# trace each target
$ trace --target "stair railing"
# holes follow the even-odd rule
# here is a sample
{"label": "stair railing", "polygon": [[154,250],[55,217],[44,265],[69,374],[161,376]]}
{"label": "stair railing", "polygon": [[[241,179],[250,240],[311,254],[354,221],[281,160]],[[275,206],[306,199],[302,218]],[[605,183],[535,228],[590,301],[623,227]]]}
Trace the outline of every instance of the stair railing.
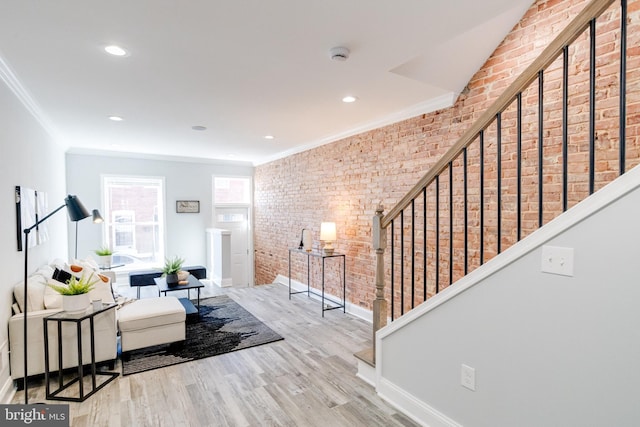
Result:
{"label": "stair railing", "polygon": [[[561,134],[562,148],[561,177],[561,212],[566,210],[570,199],[568,151],[570,135],[569,104],[569,48],[580,36],[588,36],[589,53],[588,102],[588,194],[595,192],[596,164],[596,20],[613,4],[615,0],[592,0],[522,74],[504,92],[401,200],[384,216],[382,205],[377,208],[373,221],[373,244],[376,255],[376,296],[373,306],[374,359],[376,331],[385,326],[389,317],[392,321],[414,307],[453,283],[455,274],[465,275],[471,270],[470,259],[480,266],[487,261],[487,255],[496,255],[505,249],[503,242],[505,235],[514,235],[513,240],[519,241],[527,230],[523,226],[523,212],[529,225],[532,221],[531,214],[522,210],[526,195],[528,206],[537,203],[537,228],[541,227],[545,220],[544,182],[545,178],[545,115],[550,113],[545,107],[545,70],[558,59],[562,59]],[[627,0],[620,0],[619,134],[618,175],[625,172],[626,111]],[[516,188],[509,187],[509,201],[503,193],[503,136],[514,138],[516,147],[515,160]],[[537,199],[533,203],[523,191],[523,170],[536,162],[536,168],[531,181],[537,180]],[[537,160],[523,156],[523,145],[530,134],[522,128],[527,125],[538,130],[532,139],[537,146]],[[537,124],[523,121],[523,112],[531,113],[531,108],[523,107],[523,100],[537,99]],[[479,181],[478,193],[473,194],[475,210],[470,209],[470,170],[472,166]],[[506,233],[503,229],[504,214],[513,212],[505,207],[506,202],[515,207],[515,224]],[[515,126],[511,124],[507,135],[504,130],[503,116],[515,117]],[[495,218],[487,218],[485,210],[489,202],[495,205]],[[487,154],[488,143],[494,146],[495,163]],[[385,265],[385,253],[388,241],[390,245],[390,262]],[[406,300],[405,291],[410,291],[410,305]],[[386,289],[385,282],[388,277],[391,289]],[[443,245],[448,246],[445,254],[440,251]],[[441,281],[441,276],[447,276],[446,284]],[[492,250],[487,250],[487,243],[492,243]],[[444,231],[441,222],[449,226]],[[487,181],[489,172],[494,178]],[[475,237],[471,242],[470,233]]]}

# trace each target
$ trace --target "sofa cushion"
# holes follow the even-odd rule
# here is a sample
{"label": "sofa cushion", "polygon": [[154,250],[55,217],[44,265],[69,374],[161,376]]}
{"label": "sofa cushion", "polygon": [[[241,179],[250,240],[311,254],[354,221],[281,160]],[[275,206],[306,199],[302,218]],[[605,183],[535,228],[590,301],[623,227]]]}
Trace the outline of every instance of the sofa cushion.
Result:
{"label": "sofa cushion", "polygon": [[47,279],[52,278],[53,274],[54,274],[55,268],[49,265],[42,265],[44,266],[39,267],[36,273],[40,274],[43,276]]}
{"label": "sofa cushion", "polygon": [[[44,309],[44,293],[47,287],[46,285],[47,279],[40,274],[33,274],[27,278],[27,311],[35,311]],[[14,297],[19,307],[21,312],[24,312],[24,302],[25,298],[24,293],[24,283],[20,281],[14,288]]]}
{"label": "sofa cushion", "polygon": [[132,331],[176,323],[185,322],[186,316],[185,309],[178,299],[174,297],[158,297],[138,300],[130,304],[124,306],[118,310],[118,323],[120,331]]}

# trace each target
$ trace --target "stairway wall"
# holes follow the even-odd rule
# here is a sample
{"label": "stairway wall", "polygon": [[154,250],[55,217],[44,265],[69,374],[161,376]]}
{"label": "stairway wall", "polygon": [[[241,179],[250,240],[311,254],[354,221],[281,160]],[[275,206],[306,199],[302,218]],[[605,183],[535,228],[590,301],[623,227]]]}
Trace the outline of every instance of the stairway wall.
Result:
{"label": "stairway wall", "polygon": [[[634,426],[640,424],[640,407],[637,402],[640,371],[636,366],[640,358],[640,280],[638,276],[638,243],[640,237],[640,171],[637,167],[589,199],[571,209],[445,291],[378,333],[378,390],[381,395],[427,425],[512,426]],[[574,277],[554,275],[541,272],[542,245],[574,248]],[[461,364],[475,368],[476,392],[461,387]]]}

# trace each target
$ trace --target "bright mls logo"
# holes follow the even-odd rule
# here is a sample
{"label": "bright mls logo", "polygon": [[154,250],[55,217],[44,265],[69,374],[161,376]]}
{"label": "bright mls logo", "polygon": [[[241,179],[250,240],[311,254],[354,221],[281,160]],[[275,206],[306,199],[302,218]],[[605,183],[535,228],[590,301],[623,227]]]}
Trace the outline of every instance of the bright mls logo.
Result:
{"label": "bright mls logo", "polygon": [[9,427],[16,426],[35,426],[58,427],[69,427],[69,405],[0,405],[0,425]]}

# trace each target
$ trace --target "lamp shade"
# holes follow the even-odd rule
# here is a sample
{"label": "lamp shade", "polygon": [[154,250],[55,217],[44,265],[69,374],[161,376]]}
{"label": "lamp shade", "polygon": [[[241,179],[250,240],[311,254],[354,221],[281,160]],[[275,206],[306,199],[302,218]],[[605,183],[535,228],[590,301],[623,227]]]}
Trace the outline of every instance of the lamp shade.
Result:
{"label": "lamp shade", "polygon": [[321,225],[320,236],[320,240],[327,241],[335,241],[336,239],[336,224],[333,222],[322,222]]}
{"label": "lamp shade", "polygon": [[93,209],[92,212],[93,222],[96,223],[103,223],[103,218],[100,213],[98,209]]}
{"label": "lamp shade", "polygon": [[78,198],[74,195],[69,195],[65,198],[65,202],[67,209],[68,215],[71,221],[76,222],[81,220],[90,216],[90,214]]}

